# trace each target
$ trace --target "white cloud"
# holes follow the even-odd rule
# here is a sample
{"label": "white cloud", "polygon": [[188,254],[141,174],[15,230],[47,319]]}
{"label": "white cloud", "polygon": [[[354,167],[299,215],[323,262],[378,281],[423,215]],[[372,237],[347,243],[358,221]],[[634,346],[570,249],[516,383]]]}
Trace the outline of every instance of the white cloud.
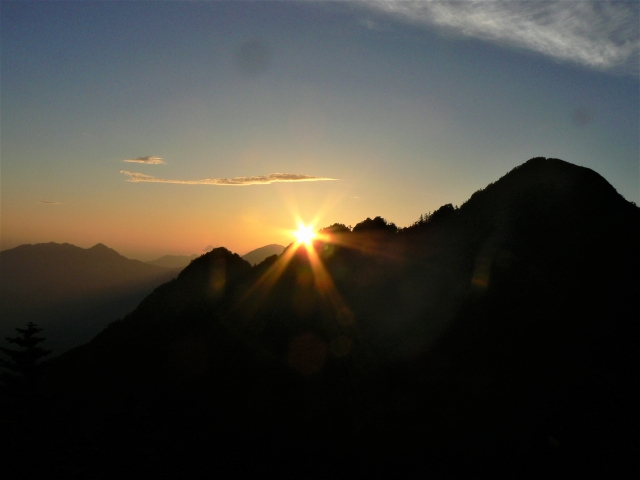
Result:
{"label": "white cloud", "polygon": [[194,185],[211,185],[238,186],[268,184],[279,182],[298,182],[319,181],[338,180],[331,178],[310,176],[306,175],[282,173],[276,173],[263,176],[224,178],[193,180],[179,180],[163,179],[144,174],[123,170],[119,172],[129,176],[128,182],[140,182],[163,183]]}
{"label": "white cloud", "polygon": [[478,38],[502,44],[528,49],[562,61],[574,62],[591,68],[638,74],[640,4],[636,1],[566,0],[507,0],[423,1],[381,0],[373,2],[362,2],[367,7],[389,13],[414,23],[439,27],[466,37]]}
{"label": "white cloud", "polygon": [[128,163],[132,163],[153,164],[151,165],[160,164],[165,164],[164,160],[160,157],[154,156],[146,156],[142,157],[139,157],[131,159],[127,159],[123,161]]}

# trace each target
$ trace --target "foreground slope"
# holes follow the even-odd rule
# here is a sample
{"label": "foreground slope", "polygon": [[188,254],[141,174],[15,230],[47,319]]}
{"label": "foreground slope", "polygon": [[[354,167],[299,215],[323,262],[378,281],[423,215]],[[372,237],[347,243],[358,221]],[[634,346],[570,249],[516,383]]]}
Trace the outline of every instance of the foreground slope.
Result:
{"label": "foreground slope", "polygon": [[427,471],[440,476],[474,476],[481,472],[507,475],[608,472],[634,466],[639,424],[635,311],[639,281],[640,209],[626,201],[597,173],[559,160],[534,158],[474,195],[458,209],[445,206],[426,220],[398,232],[381,219],[367,220],[352,231],[336,224],[310,250],[290,246],[281,257],[270,257],[255,268],[223,247],[193,261],[176,279],[156,289],[128,317],[112,324],[89,344],[50,361],[39,386],[43,405],[41,452],[51,469],[113,474],[123,471],[178,475],[212,475],[224,468],[257,472],[268,467],[309,477],[339,470],[355,474]]}

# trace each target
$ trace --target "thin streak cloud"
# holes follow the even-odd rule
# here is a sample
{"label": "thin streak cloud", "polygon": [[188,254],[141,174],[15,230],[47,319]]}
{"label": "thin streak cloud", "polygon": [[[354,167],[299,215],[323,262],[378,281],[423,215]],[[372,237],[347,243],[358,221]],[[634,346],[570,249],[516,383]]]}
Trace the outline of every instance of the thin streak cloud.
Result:
{"label": "thin streak cloud", "polygon": [[369,30],[377,31],[381,31],[388,30],[388,27],[384,26],[379,23],[367,18],[368,19],[363,19],[359,21],[359,23]]}
{"label": "thin streak cloud", "polygon": [[338,180],[333,178],[311,176],[306,175],[283,173],[276,173],[263,176],[221,178],[194,180],[177,180],[157,178],[152,176],[140,173],[123,170],[119,172],[129,176],[128,182],[136,182],[164,183],[190,185],[210,185],[233,186],[259,185],[283,182],[299,182],[322,181],[327,181]]}
{"label": "thin streak cloud", "polygon": [[149,164],[153,165],[158,164],[163,164],[167,163],[160,157],[154,156],[146,156],[142,157],[139,157],[131,159],[127,159],[123,161],[129,163],[134,163]]}
{"label": "thin streak cloud", "polygon": [[427,0],[417,1],[382,0],[374,2],[362,2],[367,7],[392,14],[414,23],[436,26],[461,35],[531,50],[561,61],[569,61],[599,70],[610,70],[622,73],[638,75],[640,6],[639,2],[607,2],[595,0],[568,1],[564,0],[532,1],[494,0],[440,1]]}

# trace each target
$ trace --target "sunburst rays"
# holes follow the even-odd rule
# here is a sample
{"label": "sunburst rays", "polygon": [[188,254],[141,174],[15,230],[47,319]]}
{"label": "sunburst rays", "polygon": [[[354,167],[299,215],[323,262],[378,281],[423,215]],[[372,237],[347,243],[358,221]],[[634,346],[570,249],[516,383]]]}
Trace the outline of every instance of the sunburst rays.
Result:
{"label": "sunburst rays", "polygon": [[301,263],[305,261],[301,258],[305,256],[311,269],[313,285],[320,297],[335,314],[337,321],[344,326],[353,322],[353,315],[338,291],[330,274],[324,265],[317,250],[320,245],[330,244],[334,243],[334,236],[326,232],[318,232],[314,231],[312,222],[306,225],[299,221],[297,230],[290,231],[291,235],[296,239],[281,255],[255,282],[243,297],[241,301],[243,308],[256,312],[297,255]]}

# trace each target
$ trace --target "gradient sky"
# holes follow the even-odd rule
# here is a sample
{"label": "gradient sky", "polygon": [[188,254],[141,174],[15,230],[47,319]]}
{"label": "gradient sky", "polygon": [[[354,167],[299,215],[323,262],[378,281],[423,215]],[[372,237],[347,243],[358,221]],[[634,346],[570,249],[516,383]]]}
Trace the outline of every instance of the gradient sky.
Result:
{"label": "gradient sky", "polygon": [[352,225],[378,214],[402,227],[446,203],[461,204],[473,193],[530,158],[540,156],[559,158],[600,172],[626,199],[640,203],[638,32],[640,6],[637,2],[511,1],[423,2],[1,2],[1,250],[25,243],[68,242],[85,248],[101,242],[128,257],[149,260],[165,254],[202,253],[209,246],[224,246],[240,254],[269,243],[290,244],[296,216],[321,228],[337,222]]}

